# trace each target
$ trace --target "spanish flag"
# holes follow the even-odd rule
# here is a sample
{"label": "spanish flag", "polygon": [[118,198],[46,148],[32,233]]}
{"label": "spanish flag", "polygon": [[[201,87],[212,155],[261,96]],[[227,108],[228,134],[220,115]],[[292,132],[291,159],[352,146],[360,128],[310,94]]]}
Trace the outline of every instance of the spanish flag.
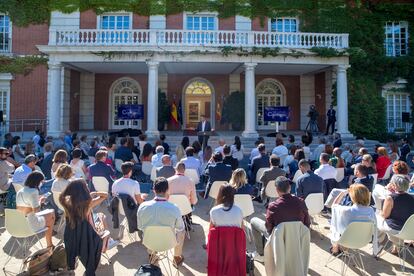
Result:
{"label": "spanish flag", "polygon": [[171,106],[171,113],[170,111],[171,119],[172,123],[178,126],[179,125],[178,122],[178,118],[177,107],[175,101],[174,101]]}

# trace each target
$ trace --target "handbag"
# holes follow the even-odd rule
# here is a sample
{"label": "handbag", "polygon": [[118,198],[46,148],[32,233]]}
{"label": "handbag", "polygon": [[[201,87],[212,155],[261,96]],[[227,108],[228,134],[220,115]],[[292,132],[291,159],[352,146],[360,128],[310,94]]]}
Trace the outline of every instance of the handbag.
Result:
{"label": "handbag", "polygon": [[38,276],[43,275],[49,272],[49,263],[52,252],[49,248],[44,248],[46,249],[41,249],[29,256],[24,260],[23,265],[23,266],[26,271],[26,266],[29,273],[29,275]]}
{"label": "handbag", "polygon": [[54,248],[53,252],[50,258],[49,265],[50,270],[53,271],[62,271],[67,270],[67,257],[65,248],[63,244],[60,244]]}
{"label": "handbag", "polygon": [[135,276],[162,276],[161,269],[157,266],[150,264],[145,264],[140,266],[135,274]]}

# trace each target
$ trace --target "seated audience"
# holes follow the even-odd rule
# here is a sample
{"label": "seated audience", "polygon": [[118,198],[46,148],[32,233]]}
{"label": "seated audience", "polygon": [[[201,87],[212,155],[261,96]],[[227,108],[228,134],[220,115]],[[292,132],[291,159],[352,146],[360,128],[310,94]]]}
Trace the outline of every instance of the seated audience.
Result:
{"label": "seated audience", "polygon": [[335,148],[340,148],[342,146],[342,142],[341,135],[339,133],[335,133],[334,135],[334,139],[333,146]]}
{"label": "seated audience", "polygon": [[92,181],[94,177],[99,176],[104,177],[108,180],[109,184],[109,193],[111,190],[112,184],[115,177],[115,172],[111,166],[105,163],[107,156],[107,152],[102,150],[100,150],[96,153],[95,160],[96,158],[96,163],[89,166],[89,176]]}
{"label": "seated audience", "polygon": [[194,157],[195,157],[200,160],[202,159],[203,153],[202,146],[198,140],[195,140],[192,144],[192,146],[194,150]]}
{"label": "seated audience", "polygon": [[175,154],[173,154],[171,158],[173,166],[174,165],[176,164],[184,158],[186,157],[185,151],[183,147],[181,145],[177,145],[175,150]]}
{"label": "seated audience", "polygon": [[140,134],[138,137],[139,141],[138,142],[139,149],[141,153],[142,154],[144,146],[148,143],[147,140],[147,136],[144,134]]}
{"label": "seated audience", "polygon": [[331,237],[332,246],[330,250],[332,254],[336,255],[340,253],[341,249],[337,242],[349,224],[356,221],[372,221],[375,225],[376,223],[375,213],[373,208],[369,206],[370,202],[370,193],[366,186],[361,184],[352,184],[349,189],[349,195],[352,202],[352,206],[344,206],[338,205],[340,200],[339,198],[335,200],[332,210],[331,231]]}
{"label": "seated audience", "polygon": [[37,157],[33,155],[28,155],[30,156],[25,157],[24,162],[21,166],[16,169],[13,175],[12,179],[12,183],[17,183],[23,185],[24,182],[25,184],[26,179],[31,172],[35,169],[35,166],[37,161]]}
{"label": "seated audience", "polygon": [[95,157],[96,154],[99,149],[98,143],[94,140],[93,139],[90,143],[90,147],[88,152],[88,156],[91,157]]}
{"label": "seated audience", "polygon": [[194,157],[194,149],[191,147],[187,147],[185,151],[187,157],[184,158],[180,161],[184,162],[186,169],[192,169],[196,170],[199,176],[201,175],[201,161],[198,159]]}
{"label": "seated audience", "polygon": [[377,173],[376,166],[375,161],[374,163],[372,156],[368,154],[364,154],[362,157],[362,159],[361,163],[365,166],[367,167],[369,175]]}
{"label": "seated audience", "polygon": [[341,156],[342,154],[342,150],[339,148],[335,148],[334,147],[332,156],[329,161],[329,164],[335,168],[345,168],[345,162],[342,158]]}
{"label": "seated audience", "polygon": [[128,146],[128,140],[126,137],[122,137],[120,141],[121,146],[116,149],[114,156],[115,159],[119,159],[123,161],[123,162],[132,161],[130,162],[135,162],[135,160],[133,158],[132,152],[130,148]]}
{"label": "seated audience", "polygon": [[214,153],[217,152],[223,153],[223,148],[225,144],[225,140],[221,138],[220,138],[218,142],[219,144],[219,146],[218,147],[214,149]]}
{"label": "seated audience", "polygon": [[[382,209],[377,217],[378,223],[378,228],[381,232],[393,234],[397,234],[402,228],[410,216],[414,214],[414,197],[406,192],[409,188],[409,181],[406,176],[397,174],[392,176],[392,177],[387,187],[389,194],[385,199],[383,204]],[[392,253],[397,253],[397,248],[394,244],[394,247]]]}
{"label": "seated audience", "polygon": [[[137,215],[138,223],[138,228],[145,234],[145,229],[149,226],[170,226],[172,230],[176,233],[177,239],[177,244],[174,250],[174,259],[173,263],[177,267],[183,263],[184,259],[182,252],[185,236],[185,226],[180,211],[177,206],[167,201],[169,191],[169,187],[167,179],[161,177],[156,179],[153,186],[155,197],[153,200],[142,203],[139,207]],[[155,253],[156,252],[150,252],[150,261]]]}
{"label": "seated audience", "polygon": [[344,146],[344,149],[341,155],[341,157],[344,161],[346,166],[349,166],[352,162],[353,157],[352,150],[350,144],[346,143]]}
{"label": "seated audience", "polygon": [[61,164],[67,164],[68,162],[68,155],[66,151],[62,149],[59,149],[54,155],[53,157],[51,171],[51,178],[55,178],[55,174],[58,168]]}
{"label": "seated audience", "polygon": [[74,175],[74,173],[70,165],[66,164],[61,164],[58,168],[56,172],[55,178],[52,184],[51,191],[54,192],[58,192],[60,193],[64,191],[69,184],[70,180]]}
{"label": "seated audience", "polygon": [[391,163],[391,161],[388,155],[387,151],[385,147],[379,147],[378,150],[378,157],[376,163],[376,167],[378,174],[378,178],[381,179],[383,178],[387,169]]}
{"label": "seated audience", "polygon": [[407,162],[406,158],[408,153],[410,153],[411,149],[410,148],[410,142],[408,138],[403,138],[402,140],[402,144],[400,150],[401,155],[399,160]]}
{"label": "seated audience", "polygon": [[211,146],[207,145],[204,150],[203,153],[203,155],[201,159],[202,165],[202,171],[206,171],[205,170],[211,159],[213,154]]}
{"label": "seated audience", "polygon": [[225,144],[222,151],[224,157],[223,159],[223,163],[231,166],[231,167],[233,171],[237,169],[239,165],[239,164],[238,160],[231,155],[231,148],[230,146]]}
{"label": "seated audience", "polygon": [[152,160],[153,152],[153,148],[151,144],[147,143],[146,143],[143,148],[143,149],[141,157],[141,162],[151,162]]}
{"label": "seated audience", "polygon": [[122,170],[123,177],[113,182],[112,189],[112,193],[114,197],[120,194],[126,194],[130,196],[134,200],[136,204],[140,204],[145,201],[146,196],[143,194],[141,194],[140,187],[139,183],[131,178],[133,172],[134,164],[131,162],[124,162],[121,166],[121,172]]}
{"label": "seated audience", "polygon": [[164,154],[164,148],[161,146],[157,146],[155,152],[156,150],[156,154],[152,156],[151,161],[152,166],[157,168],[162,167],[162,158]]}
{"label": "seated audience", "polygon": [[11,133],[6,133],[4,136],[3,147],[7,149],[11,150],[13,145],[13,137]]}
{"label": "seated audience", "polygon": [[[288,161],[288,164],[285,159],[285,165],[287,163],[287,171],[288,169],[289,174],[288,174],[290,179],[293,179],[296,173],[299,169],[299,165],[298,165],[301,160],[305,159],[305,155],[303,149],[296,149],[294,154],[293,156],[293,160],[289,162]],[[293,146],[292,149],[294,148]]]}
{"label": "seated audience", "polygon": [[243,223],[243,217],[242,210],[238,206],[234,205],[235,188],[229,184],[225,184],[220,187],[216,201],[216,206],[210,210],[210,228],[215,227],[221,227],[225,226],[230,227],[242,227]]}
{"label": "seated audience", "polygon": [[259,169],[262,168],[269,168],[269,157],[266,152],[265,145],[266,144],[259,144],[257,148],[260,154],[260,155],[253,158],[251,166],[251,178],[250,183],[256,183],[256,175]]}
{"label": "seated audience", "polygon": [[290,182],[285,176],[278,176],[275,183],[277,193],[279,197],[274,201],[269,204],[266,213],[266,221],[256,217],[251,219],[251,224],[253,236],[256,248],[256,260],[263,262],[264,256],[264,250],[265,242],[272,232],[274,227],[283,222],[296,221],[300,221],[309,228],[310,224],[310,219],[305,202],[301,199],[290,194]]}
{"label": "seated audience", "polygon": [[187,149],[188,146],[189,148],[190,144],[189,137],[185,136],[182,138],[181,145],[184,150]]}
{"label": "seated audience", "polygon": [[399,174],[404,175],[408,178],[407,179],[411,178],[409,176],[410,169],[407,163],[406,162],[397,160],[393,162],[392,173],[395,174]]}
{"label": "seated audience", "polygon": [[322,178],[314,173],[311,169],[310,164],[307,160],[304,159],[299,162],[299,168],[303,174],[303,175],[298,178],[296,184],[296,196],[297,196],[305,200],[307,196],[312,193],[323,193],[324,182]]}
{"label": "seated audience", "polygon": [[307,135],[302,135],[301,140],[303,144],[303,146],[302,148],[304,152],[306,161],[307,160],[310,160],[312,155],[311,156],[310,144],[311,144],[313,139],[311,134],[305,134]]}
{"label": "seated audience", "polygon": [[368,154],[368,150],[366,148],[362,147],[358,149],[358,152],[356,156],[354,156],[353,161],[354,164],[357,164],[362,162],[362,159],[364,155]]}
{"label": "seated audience", "polygon": [[232,175],[232,173],[231,166],[227,165],[222,162],[222,154],[218,152],[215,152],[212,158],[212,162],[206,167],[205,174],[208,179],[206,189],[204,194],[204,198],[207,198],[209,194],[211,186],[212,186],[215,181],[229,181]]}
{"label": "seated audience", "polygon": [[40,212],[40,208],[43,203],[45,203],[46,197],[42,196],[39,196],[39,186],[44,180],[44,175],[40,172],[35,171],[29,174],[25,180],[23,189],[16,193],[16,209],[24,213],[33,232],[37,232],[43,228],[48,227],[45,233],[45,237],[48,248],[53,249],[52,237],[53,233],[53,228],[55,221],[55,214],[53,209],[44,210],[43,212]]}
{"label": "seated audience", "polygon": [[239,136],[235,136],[234,140],[234,144],[232,145],[231,146],[231,153],[232,157],[240,161],[243,159],[244,155],[243,150],[244,152],[244,148],[242,144]]}
{"label": "seated audience", "polygon": [[260,179],[260,183],[262,183],[261,194],[262,199],[266,198],[265,197],[265,191],[267,186],[269,182],[275,180],[277,177],[286,175],[285,171],[280,168],[279,169],[280,162],[280,158],[273,154],[269,157],[268,161],[270,164],[270,168],[264,171],[264,172]]}
{"label": "seated audience", "polygon": [[260,155],[258,148],[258,147],[260,143],[257,139],[254,144],[255,146],[252,150],[250,154],[249,160],[251,165],[252,163],[253,159],[258,156]]}
{"label": "seated audience", "polygon": [[82,150],[78,148],[75,148],[72,152],[72,159],[70,163],[70,165],[72,168],[74,172],[74,177],[77,178],[81,178],[86,179],[87,170],[86,169],[84,161],[81,159],[82,155]]}
{"label": "seated audience", "polygon": [[389,154],[389,156],[391,163],[400,159],[399,152],[399,150],[398,145],[396,141],[391,141],[387,143],[390,149]]}
{"label": "seated audience", "polygon": [[310,159],[313,160],[318,161],[320,160],[320,156],[325,150],[326,142],[326,138],[322,136],[319,139],[319,144],[318,146],[313,152]]}
{"label": "seated audience", "polygon": [[276,140],[276,146],[277,147],[273,148],[272,153],[273,154],[277,155],[281,160],[282,165],[285,159],[288,155],[289,152],[286,146],[284,146],[283,139],[279,137],[277,137]]}
{"label": "seated audience", "polygon": [[80,145],[79,145],[83,152],[85,156],[87,156],[90,148],[90,146],[87,142],[87,135],[82,135],[80,138]]}
{"label": "seated audience", "polygon": [[16,162],[17,162],[21,164],[24,162],[25,156],[23,151],[20,145],[20,136],[14,136],[12,140],[12,154]]}
{"label": "seated audience", "polygon": [[162,165],[162,166],[157,168],[156,171],[156,177],[161,177],[168,178],[174,175],[175,174],[175,170],[173,166],[172,167],[172,162],[170,156],[165,154],[166,155],[163,155],[161,159]]}
{"label": "seated audience", "polygon": [[319,176],[324,180],[331,179],[335,179],[336,177],[336,170],[333,166],[329,165],[329,155],[326,153],[322,153],[320,156],[320,167],[317,169],[316,169],[314,173]]}
{"label": "seated audience", "polygon": [[254,195],[254,191],[253,187],[249,184],[248,183],[247,176],[245,171],[243,168],[239,168],[234,171],[233,172],[230,180],[229,183],[235,190],[235,194],[243,194]]}
{"label": "seated audience", "polygon": [[169,194],[170,195],[181,194],[186,195],[187,199],[188,198],[191,205],[195,205],[197,202],[197,196],[196,192],[195,185],[192,180],[188,177],[184,175],[186,168],[184,163],[182,162],[178,162],[176,166],[176,171],[175,175],[168,178]]}
{"label": "seated audience", "polygon": [[290,151],[291,148],[294,144],[295,146],[295,139],[294,135],[290,134],[289,136],[288,134],[288,143],[286,144],[286,148]]}
{"label": "seated audience", "polygon": [[11,176],[15,169],[14,165],[7,160],[8,158],[9,151],[7,148],[1,147],[0,148],[0,192],[2,191],[6,191],[9,189],[11,182],[10,180]]}
{"label": "seated audience", "polygon": [[164,153],[168,155],[169,155],[170,148],[168,143],[165,142],[166,138],[166,135],[165,134],[161,134],[159,138],[160,138],[161,142],[161,146],[162,145],[164,149]]}

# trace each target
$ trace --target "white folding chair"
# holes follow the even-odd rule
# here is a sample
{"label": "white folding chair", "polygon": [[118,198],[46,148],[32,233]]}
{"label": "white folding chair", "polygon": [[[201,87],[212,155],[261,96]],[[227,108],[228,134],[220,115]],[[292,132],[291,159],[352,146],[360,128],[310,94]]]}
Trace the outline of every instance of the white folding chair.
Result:
{"label": "white folding chair", "polygon": [[[182,217],[190,214],[193,210],[190,202],[186,195],[180,194],[172,194],[174,195],[169,195],[168,201],[176,205],[179,209]],[[187,235],[187,236],[190,240],[190,235],[188,230],[187,232],[188,227],[186,219],[184,219],[183,218]]]}
{"label": "white folding chair", "polygon": [[117,171],[122,173],[121,167],[123,163],[124,162],[120,159],[115,159],[115,167]]}
{"label": "white folding chair", "polygon": [[265,192],[266,197],[271,198],[277,198],[278,196],[276,189],[275,180],[271,180],[273,181],[269,181],[266,187]]}
{"label": "white folding chair", "polygon": [[16,193],[22,189],[23,189],[24,185],[23,183],[14,183],[13,181],[12,185],[13,185],[16,192]]}
{"label": "white folding chair", "polygon": [[229,182],[225,181],[214,181],[210,188],[209,194],[208,196],[213,199],[212,200],[210,204],[209,209],[207,212],[208,215],[209,211],[213,206],[217,198],[220,187],[225,184]]}
{"label": "white folding chair", "polygon": [[[130,233],[128,227],[129,227],[127,218],[126,217],[124,208],[121,200],[119,200],[118,211],[120,215],[124,217],[120,225],[119,231],[125,231],[126,228],[129,238],[131,242],[134,242],[138,240],[136,237],[136,232],[132,233]],[[119,237],[120,237],[124,234],[120,232],[118,236]]]}
{"label": "white folding chair", "polygon": [[58,208],[60,210],[64,213],[63,214],[61,217],[60,221],[58,225],[57,232],[60,232],[60,230],[63,226],[65,222],[65,210],[61,203],[60,204],[59,198],[61,194],[61,192],[52,191],[53,200]]}
{"label": "white folding chair", "polygon": [[267,168],[261,168],[257,171],[256,176],[256,183],[260,183],[260,179],[262,176],[264,172],[265,171],[269,169],[269,167],[265,167]]}
{"label": "white folding chair", "polygon": [[[152,252],[150,256],[150,263],[153,263],[157,260],[161,261],[165,258],[167,260],[170,274],[172,275],[171,262],[170,257],[169,259],[170,251],[178,244],[177,240],[176,235],[171,227],[167,226],[149,226],[145,228],[143,235],[143,245]],[[162,261],[165,271],[167,271],[165,264]]]}
{"label": "white folding chair", "polygon": [[[5,271],[6,266],[9,262],[14,254],[20,251],[23,253],[23,261],[27,256],[29,249],[29,245],[33,244],[36,239],[39,240],[41,247],[43,247],[42,243],[41,245],[39,234],[41,234],[48,230],[48,226],[36,232],[32,230],[26,217],[23,212],[15,209],[5,209],[5,227],[11,236],[15,238],[13,243],[9,254],[3,267],[3,271]],[[19,238],[24,240],[22,242]],[[22,270],[23,264],[20,270]]]}
{"label": "white folding chair", "polygon": [[251,215],[254,214],[254,208],[252,199],[251,195],[247,194],[236,194],[234,198],[234,204],[239,207],[242,211],[243,217],[243,223],[245,224],[246,234],[249,240],[250,242],[251,240],[251,236],[250,229],[247,222],[249,219],[245,220]]}
{"label": "white folding chair", "polygon": [[147,161],[143,161],[145,162],[142,162],[142,171],[145,175],[150,176],[151,176],[152,167],[153,167],[151,163],[152,162]]}
{"label": "white folding chair", "polygon": [[151,170],[150,178],[152,182],[155,182],[156,178],[156,172],[157,168],[153,166]]}
{"label": "white folding chair", "polygon": [[361,254],[358,250],[367,245],[372,239],[373,234],[374,230],[374,224],[371,222],[351,222],[347,227],[344,232],[341,236],[337,243],[342,247],[343,251],[339,254],[337,256],[331,255],[325,265],[326,266],[332,261],[337,258],[343,258],[343,261],[341,271],[341,275],[345,275],[348,267],[351,261],[352,261],[355,266],[361,268],[364,272],[365,269]]}
{"label": "white folding chair", "polygon": [[109,192],[109,184],[108,180],[104,177],[100,176],[96,176],[92,177],[92,183],[96,191],[103,192]]}
{"label": "white folding chair", "polygon": [[292,181],[295,183],[296,183],[299,177],[303,175],[304,174],[300,171],[302,170],[297,170],[294,176]]}
{"label": "white folding chair", "polygon": [[392,168],[392,164],[388,166],[383,177],[379,179],[378,180],[379,183],[384,184],[385,184],[384,181],[387,181],[391,176]]}
{"label": "white folding chair", "polygon": [[413,241],[414,239],[414,215],[411,215],[405,223],[403,227],[398,234],[393,235],[388,233],[387,235],[388,235],[390,239],[389,240],[397,246],[398,254],[400,261],[401,270],[405,273],[405,263],[408,252],[414,259],[414,254],[410,251],[410,243],[405,244],[405,241]]}
{"label": "white folding chair", "polygon": [[338,183],[342,181],[343,180],[345,175],[344,168],[336,168],[336,176],[335,178]]}
{"label": "white folding chair", "polygon": [[200,181],[199,175],[196,169],[186,169],[184,173],[184,175],[190,178],[194,184],[195,185],[197,185]]}
{"label": "white folding chair", "polygon": [[321,238],[322,238],[322,234],[320,230],[319,225],[315,223],[315,221],[314,216],[315,216],[321,213],[321,212],[324,208],[324,202],[323,193],[311,193],[310,195],[309,193],[305,200],[305,203],[308,209],[308,212],[311,217],[311,221],[313,226],[316,226],[318,232]]}
{"label": "white folding chair", "polygon": [[374,180],[373,182],[373,186],[374,188],[378,181],[378,173],[374,173],[376,174],[370,174],[370,176],[372,176]]}

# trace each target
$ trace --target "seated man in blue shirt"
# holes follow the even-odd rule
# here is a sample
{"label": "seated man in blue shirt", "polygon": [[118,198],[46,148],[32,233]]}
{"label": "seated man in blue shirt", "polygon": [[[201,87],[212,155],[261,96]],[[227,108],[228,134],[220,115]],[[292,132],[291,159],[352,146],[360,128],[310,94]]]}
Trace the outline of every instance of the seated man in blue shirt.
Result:
{"label": "seated man in blue shirt", "polygon": [[120,139],[121,146],[116,149],[114,157],[115,159],[119,159],[123,161],[124,162],[131,162],[135,163],[135,159],[134,161],[133,156],[131,149],[128,146],[128,139],[125,137],[124,137]]}
{"label": "seated man in blue shirt", "polygon": [[298,178],[296,185],[296,195],[302,199],[306,199],[307,196],[312,193],[323,193],[324,182],[322,178],[314,173],[311,169],[310,164],[307,160],[303,159],[299,162],[299,168],[303,174],[303,175]]}
{"label": "seated man in blue shirt", "polygon": [[107,156],[107,152],[103,150],[99,150],[95,155],[96,163],[89,166],[89,170],[90,178],[92,181],[93,177],[99,176],[104,177],[108,180],[109,184],[109,192],[110,194],[111,190],[113,182],[113,178],[115,178],[115,172],[110,165],[109,165],[105,163]]}

